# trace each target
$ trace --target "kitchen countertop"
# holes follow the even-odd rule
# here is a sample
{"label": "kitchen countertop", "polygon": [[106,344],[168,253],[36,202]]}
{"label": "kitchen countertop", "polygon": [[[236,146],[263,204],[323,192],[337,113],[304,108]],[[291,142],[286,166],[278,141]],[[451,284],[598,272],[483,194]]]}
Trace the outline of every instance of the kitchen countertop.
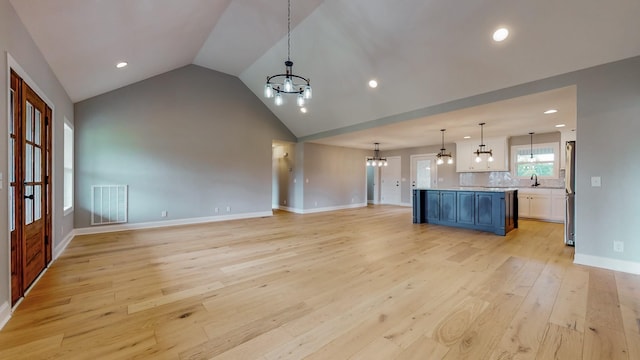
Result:
{"label": "kitchen countertop", "polygon": [[421,189],[416,190],[427,190],[450,191],[465,191],[486,192],[500,192],[513,191],[518,190],[518,188],[512,187],[456,187],[449,187],[445,188],[441,188]]}

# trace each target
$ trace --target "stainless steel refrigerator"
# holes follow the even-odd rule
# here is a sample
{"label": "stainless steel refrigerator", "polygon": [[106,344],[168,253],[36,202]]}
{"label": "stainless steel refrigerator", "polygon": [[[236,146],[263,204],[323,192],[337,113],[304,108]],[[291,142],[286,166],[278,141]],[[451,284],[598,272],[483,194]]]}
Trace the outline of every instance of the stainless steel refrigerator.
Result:
{"label": "stainless steel refrigerator", "polygon": [[576,141],[568,141],[566,145],[565,181],[566,197],[565,235],[564,240],[565,245],[575,246],[575,159]]}

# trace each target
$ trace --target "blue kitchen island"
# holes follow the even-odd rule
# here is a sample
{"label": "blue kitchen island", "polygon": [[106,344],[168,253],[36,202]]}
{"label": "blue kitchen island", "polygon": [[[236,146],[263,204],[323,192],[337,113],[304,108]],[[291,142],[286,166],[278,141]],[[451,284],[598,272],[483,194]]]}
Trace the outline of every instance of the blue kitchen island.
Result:
{"label": "blue kitchen island", "polygon": [[510,231],[518,227],[518,210],[517,189],[511,188],[479,188],[423,189],[413,189],[413,223],[425,223],[457,227],[492,232],[499,235],[505,235]]}

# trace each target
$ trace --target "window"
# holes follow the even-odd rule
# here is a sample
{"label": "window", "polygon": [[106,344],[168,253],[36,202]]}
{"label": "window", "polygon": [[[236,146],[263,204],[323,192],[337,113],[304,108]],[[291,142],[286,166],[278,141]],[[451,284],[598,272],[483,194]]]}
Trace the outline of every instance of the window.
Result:
{"label": "window", "polygon": [[64,209],[65,215],[73,211],[73,166],[74,156],[73,151],[74,147],[73,142],[73,129],[65,117],[64,130]]}
{"label": "window", "polygon": [[533,148],[529,145],[513,146],[511,150],[514,177],[520,179],[529,179],[534,173],[540,178],[558,178],[559,174],[559,148],[558,143],[546,143],[544,144],[533,144]]}

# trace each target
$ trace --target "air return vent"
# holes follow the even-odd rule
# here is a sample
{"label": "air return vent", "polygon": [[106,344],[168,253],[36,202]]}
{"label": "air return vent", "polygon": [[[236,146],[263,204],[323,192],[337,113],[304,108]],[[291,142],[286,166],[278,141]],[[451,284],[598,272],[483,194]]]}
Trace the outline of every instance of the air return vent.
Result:
{"label": "air return vent", "polygon": [[127,185],[93,185],[91,189],[92,196],[91,207],[91,225],[99,225],[123,223],[127,223],[128,201],[127,203],[128,196],[127,195],[128,189]]}

